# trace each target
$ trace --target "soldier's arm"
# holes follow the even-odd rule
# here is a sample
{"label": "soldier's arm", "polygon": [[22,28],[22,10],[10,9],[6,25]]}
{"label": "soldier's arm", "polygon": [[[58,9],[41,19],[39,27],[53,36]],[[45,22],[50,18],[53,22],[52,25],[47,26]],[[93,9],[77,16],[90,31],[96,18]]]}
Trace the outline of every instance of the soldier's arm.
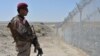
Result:
{"label": "soldier's arm", "polygon": [[[31,28],[28,22],[26,20],[27,26],[27,28],[28,26],[31,33],[33,36],[32,42],[36,48],[40,46],[39,42],[38,41],[37,35],[36,35],[34,27],[31,29]],[[34,32],[34,34],[32,31],[33,28]]]}
{"label": "soldier's arm", "polygon": [[16,27],[13,25],[16,24],[13,20],[15,19],[13,17],[12,20],[8,23],[7,28],[9,28],[13,38],[14,38],[14,42],[17,41],[16,37],[17,35],[15,29]]}
{"label": "soldier's arm", "polygon": [[[37,36],[35,32],[34,25],[32,29],[31,28],[28,22],[27,21],[28,26],[29,26],[31,31],[34,35],[33,34],[34,39],[33,37],[32,43],[34,46],[35,47],[34,51],[35,53],[37,49],[38,53],[37,56],[40,56],[38,55],[42,56],[43,53],[42,48],[41,48],[39,43],[38,40]],[[33,28],[34,34],[32,31]]]}

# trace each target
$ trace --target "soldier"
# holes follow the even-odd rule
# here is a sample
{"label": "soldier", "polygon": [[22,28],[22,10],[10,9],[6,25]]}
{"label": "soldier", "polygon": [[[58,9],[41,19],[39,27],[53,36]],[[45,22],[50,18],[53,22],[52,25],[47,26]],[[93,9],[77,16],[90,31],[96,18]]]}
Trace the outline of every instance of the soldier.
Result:
{"label": "soldier", "polygon": [[26,16],[28,12],[28,7],[27,9],[28,5],[25,3],[19,3],[17,7],[18,15],[14,17],[13,18],[9,24],[8,23],[8,27],[9,27],[13,37],[16,44],[16,47],[18,52],[17,56],[30,56],[31,43],[32,44],[33,44],[35,48],[35,53],[37,49],[38,51],[38,55],[37,56],[41,55],[40,56],[43,54],[42,49],[41,49],[39,44],[38,41],[36,34],[33,34],[32,30],[28,22],[25,18],[25,16]]}

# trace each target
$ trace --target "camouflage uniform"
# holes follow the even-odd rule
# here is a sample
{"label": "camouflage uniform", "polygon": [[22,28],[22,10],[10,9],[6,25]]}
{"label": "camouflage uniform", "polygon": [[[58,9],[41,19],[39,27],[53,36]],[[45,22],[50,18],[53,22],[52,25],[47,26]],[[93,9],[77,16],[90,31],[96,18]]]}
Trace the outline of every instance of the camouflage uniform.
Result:
{"label": "camouflage uniform", "polygon": [[16,43],[16,47],[18,52],[18,55],[16,56],[30,56],[31,42],[29,42],[33,39],[32,35],[32,31],[30,26],[28,22],[26,22],[28,21],[23,18],[25,17],[21,17],[20,15],[15,16],[11,21],[11,24],[13,24],[12,28],[13,26],[13,31],[17,34],[12,37],[16,38],[14,39]]}

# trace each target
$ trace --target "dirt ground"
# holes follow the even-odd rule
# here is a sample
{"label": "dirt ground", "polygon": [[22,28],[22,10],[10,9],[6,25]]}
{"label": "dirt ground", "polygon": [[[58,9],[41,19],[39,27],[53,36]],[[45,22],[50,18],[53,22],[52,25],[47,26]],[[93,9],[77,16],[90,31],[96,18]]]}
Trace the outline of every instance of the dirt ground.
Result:
{"label": "dirt ground", "polygon": [[[63,39],[58,36],[57,38],[57,36],[53,34],[54,32],[51,33],[54,35],[45,36],[39,37],[38,36],[39,42],[42,48],[44,53],[43,56],[87,56],[87,54],[81,50],[70,45],[64,42]],[[0,25],[0,56],[17,56],[16,48],[15,47],[15,43],[11,43],[13,42],[13,40],[9,31],[9,29],[7,29],[4,25]],[[36,56],[36,53],[34,53],[34,48],[32,45],[31,50],[31,55],[29,56]]]}

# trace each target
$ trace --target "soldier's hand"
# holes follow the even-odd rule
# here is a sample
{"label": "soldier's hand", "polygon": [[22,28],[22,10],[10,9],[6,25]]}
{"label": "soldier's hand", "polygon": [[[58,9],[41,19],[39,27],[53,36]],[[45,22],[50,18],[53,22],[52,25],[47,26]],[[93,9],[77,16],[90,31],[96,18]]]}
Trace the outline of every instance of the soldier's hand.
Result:
{"label": "soldier's hand", "polygon": [[37,56],[42,56],[43,55],[43,51],[42,48],[38,48],[38,52]]}

